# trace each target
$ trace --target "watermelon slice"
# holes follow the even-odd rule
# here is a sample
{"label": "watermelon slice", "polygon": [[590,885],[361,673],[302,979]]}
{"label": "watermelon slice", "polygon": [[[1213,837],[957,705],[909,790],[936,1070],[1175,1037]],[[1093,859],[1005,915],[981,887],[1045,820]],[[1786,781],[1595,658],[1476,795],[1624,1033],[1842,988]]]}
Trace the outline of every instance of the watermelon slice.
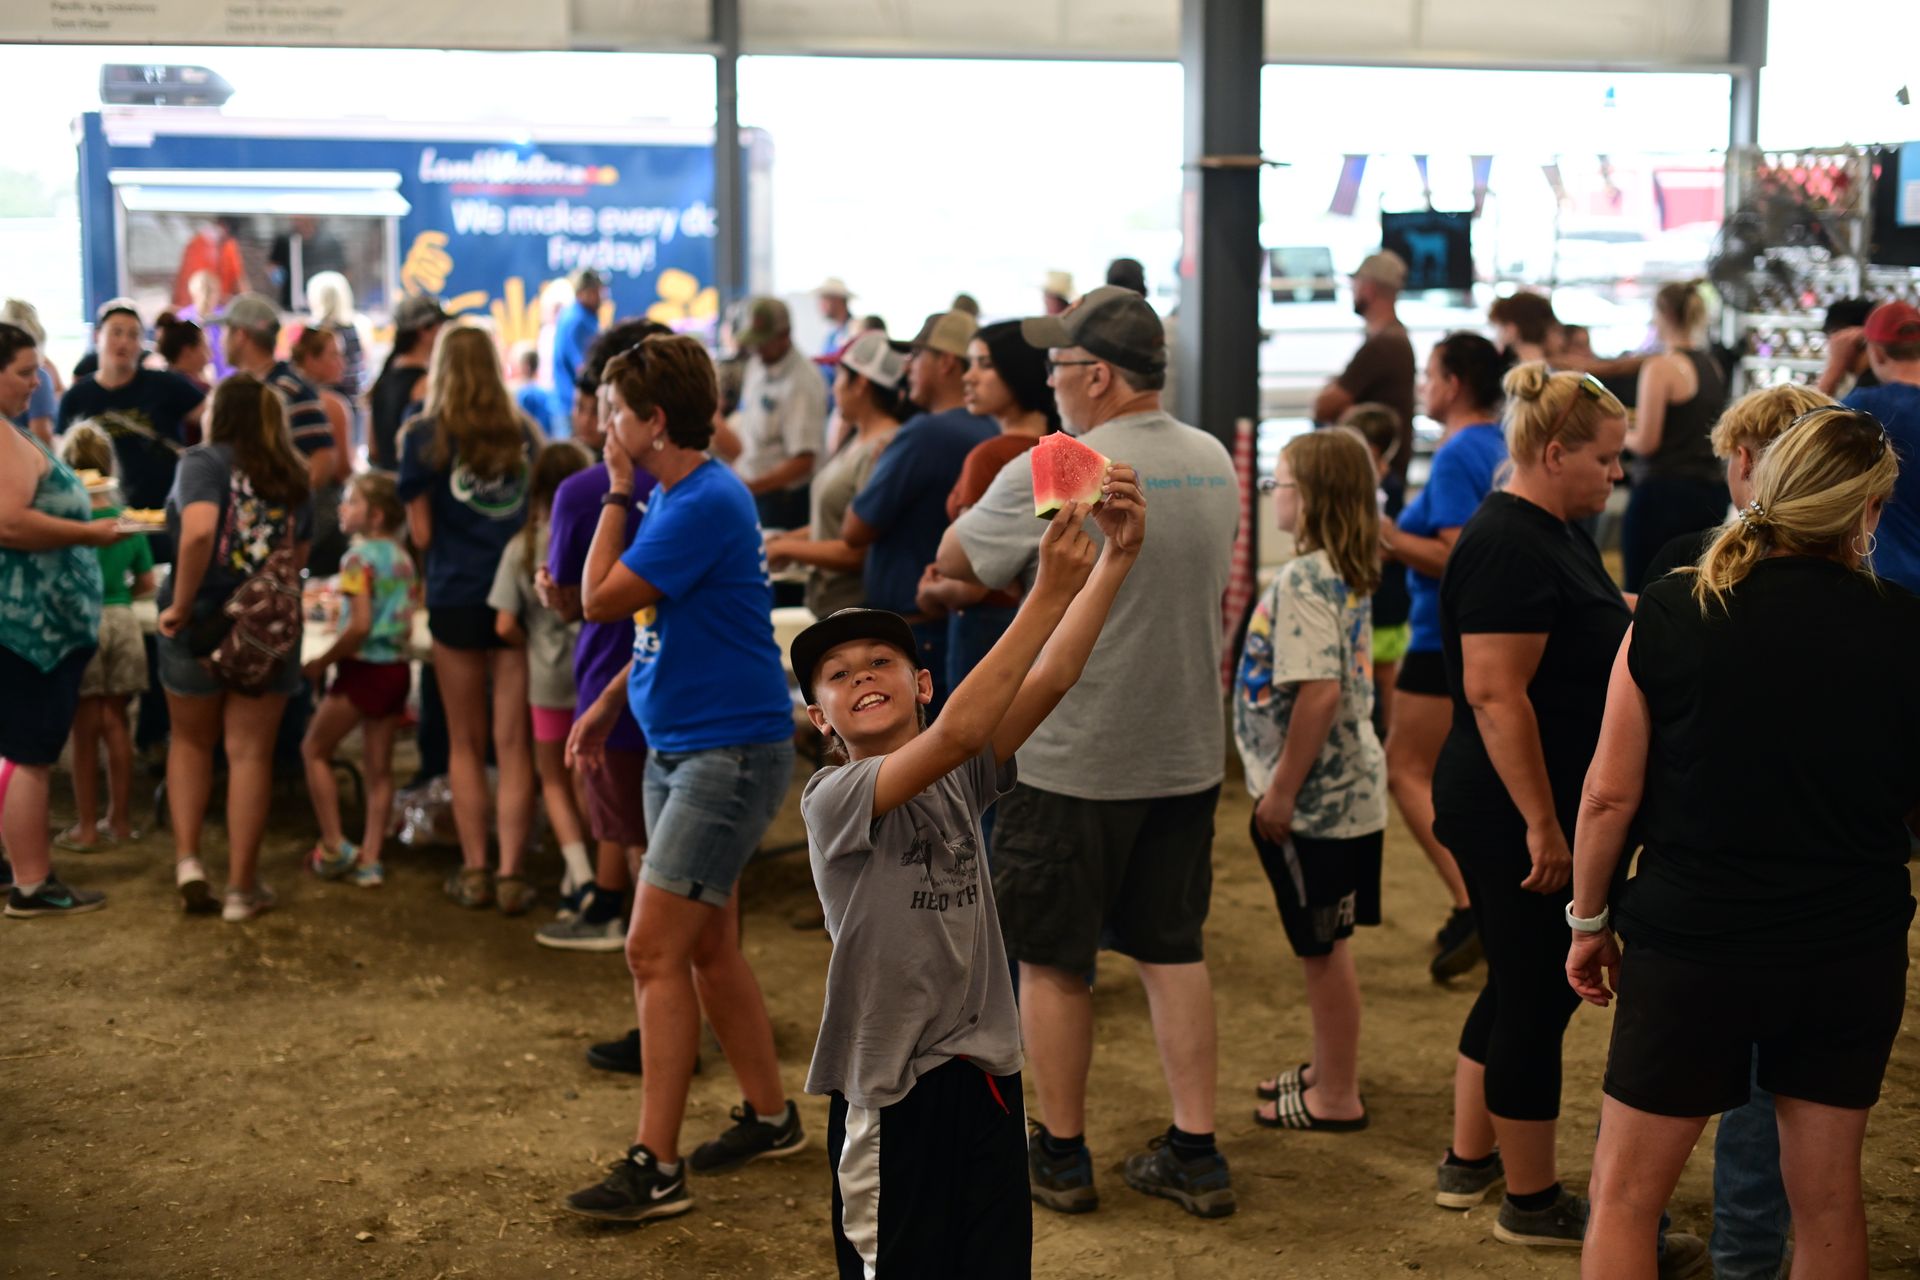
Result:
{"label": "watermelon slice", "polygon": [[1056,432],[1043,437],[1028,453],[1031,463],[1036,517],[1049,520],[1063,507],[1072,502],[1082,502],[1090,507],[1098,503],[1109,462],[1107,458],[1063,432]]}

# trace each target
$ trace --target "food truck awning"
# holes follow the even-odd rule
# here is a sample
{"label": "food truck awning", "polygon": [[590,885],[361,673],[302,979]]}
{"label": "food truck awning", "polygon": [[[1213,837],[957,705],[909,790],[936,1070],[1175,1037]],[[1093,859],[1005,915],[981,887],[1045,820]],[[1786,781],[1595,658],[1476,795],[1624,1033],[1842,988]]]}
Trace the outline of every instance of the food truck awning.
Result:
{"label": "food truck awning", "polygon": [[396,217],[409,213],[411,205],[399,192],[400,174],[394,171],[322,171],[114,169],[108,176],[122,205],[130,212]]}

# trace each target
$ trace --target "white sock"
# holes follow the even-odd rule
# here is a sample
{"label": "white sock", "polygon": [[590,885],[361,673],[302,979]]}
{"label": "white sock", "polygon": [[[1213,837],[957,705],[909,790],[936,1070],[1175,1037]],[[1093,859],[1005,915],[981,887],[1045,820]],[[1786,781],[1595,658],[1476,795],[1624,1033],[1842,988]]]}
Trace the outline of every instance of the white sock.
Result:
{"label": "white sock", "polygon": [[197,856],[176,861],[176,882],[177,886],[196,880],[204,881],[206,877],[203,866]]}
{"label": "white sock", "polygon": [[680,1167],[680,1161],[672,1162],[656,1162],[656,1168],[663,1175],[670,1178],[678,1174]]}
{"label": "white sock", "polygon": [[48,882],[44,881],[29,883],[16,881],[14,888],[22,897],[31,897],[41,889]]}
{"label": "white sock", "polygon": [[587,847],[582,841],[561,844],[561,852],[566,868],[563,884],[563,892],[571,892],[582,886],[593,882],[595,878],[594,867],[589,857]]}

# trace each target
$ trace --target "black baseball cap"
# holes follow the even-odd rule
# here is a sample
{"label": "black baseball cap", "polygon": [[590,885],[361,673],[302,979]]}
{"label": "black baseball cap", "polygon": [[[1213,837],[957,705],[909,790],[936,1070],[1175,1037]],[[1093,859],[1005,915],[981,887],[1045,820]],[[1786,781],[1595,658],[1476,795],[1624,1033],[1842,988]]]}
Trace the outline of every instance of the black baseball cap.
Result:
{"label": "black baseball cap", "polygon": [[1105,361],[1138,374],[1156,374],[1166,369],[1167,355],[1164,329],[1159,317],[1139,292],[1108,284],[1087,293],[1058,316],[1029,317],[1020,321],[1022,337],[1031,346],[1043,349],[1082,348]]}
{"label": "black baseball cap", "polygon": [[835,648],[852,641],[873,640],[895,646],[917,664],[918,644],[908,623],[899,615],[890,611],[864,608],[847,608],[836,611],[802,631],[791,643],[789,656],[803,699],[810,705],[814,703],[813,676],[822,659]]}

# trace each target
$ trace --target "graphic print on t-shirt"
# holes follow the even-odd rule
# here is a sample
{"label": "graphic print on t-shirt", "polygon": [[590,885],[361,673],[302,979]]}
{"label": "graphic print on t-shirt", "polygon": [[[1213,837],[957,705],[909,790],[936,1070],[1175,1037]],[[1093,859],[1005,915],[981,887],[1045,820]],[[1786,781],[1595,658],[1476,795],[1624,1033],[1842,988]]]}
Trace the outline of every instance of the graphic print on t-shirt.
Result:
{"label": "graphic print on t-shirt", "polygon": [[462,461],[454,466],[449,477],[449,490],[453,498],[486,518],[498,520],[513,518],[520,513],[524,502],[529,476],[528,468],[521,466],[504,475],[490,479],[480,478]]}
{"label": "graphic print on t-shirt", "polygon": [[972,829],[951,836],[922,820],[915,811],[915,839],[900,856],[901,867],[920,866],[927,888],[913,890],[909,904],[911,909],[944,911],[950,908],[971,906],[978,901],[978,847]]}
{"label": "graphic print on t-shirt", "polygon": [[241,575],[250,575],[258,570],[272,553],[275,540],[285,527],[289,514],[286,507],[271,503],[256,494],[248,478],[236,469],[231,476],[227,520],[223,533],[220,555],[215,559]]}

